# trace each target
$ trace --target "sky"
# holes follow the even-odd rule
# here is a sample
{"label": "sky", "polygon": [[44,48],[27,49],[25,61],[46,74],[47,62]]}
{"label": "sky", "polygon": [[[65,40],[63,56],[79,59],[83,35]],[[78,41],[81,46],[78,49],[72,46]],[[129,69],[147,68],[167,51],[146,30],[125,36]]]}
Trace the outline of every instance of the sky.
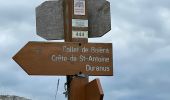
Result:
{"label": "sky", "polygon": [[[114,76],[105,77],[107,76],[90,77],[90,81],[96,78],[100,78],[100,79],[105,96],[104,95],[104,100],[126,100],[170,100],[170,77],[170,31],[170,0],[109,0],[111,5],[111,16],[112,30],[102,37],[99,38],[89,39],[89,42],[98,42],[113,43],[113,56],[114,72]],[[45,0],[0,0],[0,94],[10,94],[22,96],[29,98],[33,100],[54,100],[57,84],[58,78],[60,81],[59,90],[57,96],[57,100],[68,100],[63,96],[64,89],[65,77],[49,76],[29,76],[11,59],[28,41],[47,41],[36,35],[35,18],[35,7],[41,4]]]}

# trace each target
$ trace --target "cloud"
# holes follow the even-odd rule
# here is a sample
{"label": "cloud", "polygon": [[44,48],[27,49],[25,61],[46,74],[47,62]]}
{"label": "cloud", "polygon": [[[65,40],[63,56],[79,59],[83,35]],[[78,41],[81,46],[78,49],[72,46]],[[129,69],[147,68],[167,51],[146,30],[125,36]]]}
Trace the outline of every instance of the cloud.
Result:
{"label": "cloud", "polygon": [[2,1],[0,1],[1,5],[0,7],[1,17],[0,15],[1,28],[4,27],[8,28],[12,25],[14,24],[18,24],[18,25],[23,22],[25,22],[26,19],[27,21],[27,23],[32,22],[33,22],[32,17],[33,15],[32,14],[34,11],[34,9],[32,5],[27,3],[31,3],[33,1],[23,0],[24,1],[19,0],[15,0],[15,2],[7,1],[0,0]]}
{"label": "cloud", "polygon": [[[131,32],[131,35],[135,33],[138,34],[139,31],[143,31],[147,32],[147,34],[153,35],[157,37],[158,36],[163,38],[167,38],[165,37],[170,35],[166,32],[169,31],[169,28],[165,27],[167,26],[167,22],[163,21],[168,19],[167,14],[168,16],[169,6],[167,6],[167,2],[169,2],[170,1],[163,2],[159,0],[155,1],[156,2],[151,1],[147,1],[145,0],[141,1],[141,0],[136,1],[130,0],[124,1],[119,1],[113,0],[112,3],[112,17],[113,23],[115,24],[123,30],[128,30],[126,31]],[[163,12],[166,13],[166,19],[161,17]]]}
{"label": "cloud", "polygon": [[106,82],[104,82],[106,91],[110,91],[111,92],[106,92],[107,94],[106,100],[109,100],[110,97],[112,97],[116,100],[152,100],[150,99],[159,100],[167,100],[170,98],[168,94],[169,90],[166,88],[169,88],[169,84],[170,80],[168,78],[170,68],[167,66],[170,66],[168,53],[169,51],[169,37],[170,37],[168,33],[170,32],[168,27],[169,23],[169,6],[164,2],[142,1],[138,0],[138,1],[131,0],[121,1],[112,0],[114,1],[110,1],[112,5],[112,30],[107,37],[105,37],[106,41],[110,34],[111,37],[112,35],[112,39],[114,47],[114,63],[115,69],[114,67],[115,77],[108,82],[109,79],[101,79]]}

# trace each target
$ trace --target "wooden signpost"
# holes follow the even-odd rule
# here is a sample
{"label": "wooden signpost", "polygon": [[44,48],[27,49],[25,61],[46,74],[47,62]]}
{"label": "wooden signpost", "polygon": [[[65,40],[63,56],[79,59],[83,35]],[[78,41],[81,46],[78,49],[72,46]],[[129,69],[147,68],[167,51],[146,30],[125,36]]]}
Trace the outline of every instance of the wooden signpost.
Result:
{"label": "wooden signpost", "polygon": [[88,76],[113,76],[113,62],[112,43],[88,43],[88,37],[99,37],[107,33],[111,29],[110,12],[110,3],[105,0],[57,0],[55,1],[46,1],[36,8],[36,25],[37,35],[38,35],[47,40],[55,40],[64,39],[66,42],[29,42],[12,58],[30,75],[62,75],[67,76],[67,80],[66,84],[67,86],[67,90],[64,94],[68,95],[68,100],[103,100],[104,93],[103,92],[99,79],[96,79],[90,82],[89,81]]}

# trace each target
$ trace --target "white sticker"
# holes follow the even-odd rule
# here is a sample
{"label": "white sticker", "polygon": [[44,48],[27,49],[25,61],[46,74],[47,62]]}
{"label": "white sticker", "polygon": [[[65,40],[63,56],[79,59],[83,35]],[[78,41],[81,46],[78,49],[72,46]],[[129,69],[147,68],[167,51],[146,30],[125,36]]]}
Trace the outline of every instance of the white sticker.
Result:
{"label": "white sticker", "polygon": [[72,31],[72,38],[88,38],[88,31]]}
{"label": "white sticker", "polygon": [[85,15],[85,0],[74,0],[74,14],[77,15]]}
{"label": "white sticker", "polygon": [[88,27],[88,20],[78,19],[72,19],[72,27]]}

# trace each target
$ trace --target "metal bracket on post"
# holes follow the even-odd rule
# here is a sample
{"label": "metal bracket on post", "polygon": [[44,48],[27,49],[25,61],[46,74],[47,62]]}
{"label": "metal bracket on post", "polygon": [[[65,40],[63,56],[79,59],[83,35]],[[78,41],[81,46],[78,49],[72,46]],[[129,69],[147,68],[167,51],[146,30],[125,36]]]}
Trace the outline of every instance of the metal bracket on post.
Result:
{"label": "metal bracket on post", "polygon": [[70,86],[71,80],[72,82],[73,76],[71,75],[69,76],[67,76],[66,79],[66,83],[64,85],[65,92],[62,93],[64,94],[66,98],[68,97],[69,99]]}
{"label": "metal bracket on post", "polygon": [[67,84],[68,84],[67,81],[64,85],[65,92],[62,93],[65,95],[66,99],[67,98],[69,93],[68,91]]}
{"label": "metal bracket on post", "polygon": [[81,72],[77,74],[76,73],[75,77],[86,78],[90,77],[89,76],[89,75],[84,74]]}

